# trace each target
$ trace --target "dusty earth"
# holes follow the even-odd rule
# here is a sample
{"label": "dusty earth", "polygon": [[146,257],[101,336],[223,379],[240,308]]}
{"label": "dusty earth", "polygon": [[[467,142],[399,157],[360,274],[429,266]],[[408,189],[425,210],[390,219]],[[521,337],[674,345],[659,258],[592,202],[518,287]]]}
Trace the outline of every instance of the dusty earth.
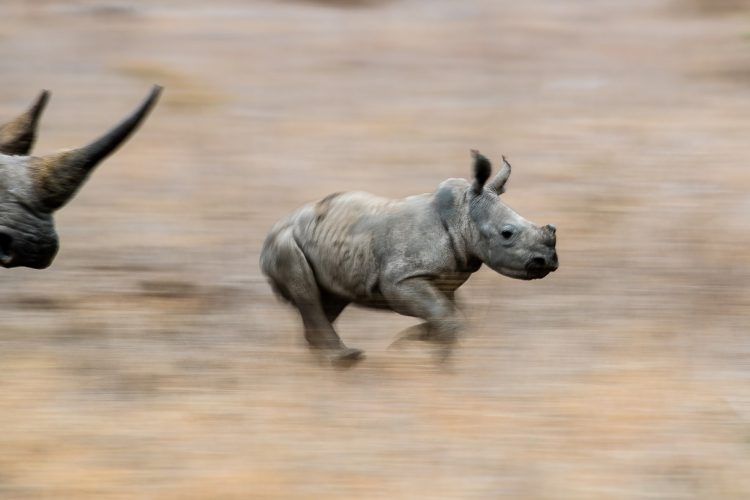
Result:
{"label": "dusty earth", "polygon": [[[167,87],[164,100],[134,140],[98,170],[82,192],[57,218],[63,248],[48,271],[2,270],[0,278],[0,498],[750,498],[750,147],[750,18],[745,2],[725,0],[348,1],[198,0],[107,1],[7,0],[0,3],[0,118],[22,111],[41,87],[54,90],[36,151],[45,152],[86,143],[129,111],[155,81]],[[426,345],[386,350],[397,332],[416,320],[352,307],[337,324],[348,344],[366,349],[369,358],[348,372],[322,366],[306,351],[295,312],[277,302],[258,271],[258,254],[266,231],[277,218],[305,202],[339,190],[362,189],[393,198],[432,190],[445,178],[469,175],[469,148],[509,157],[515,168],[504,200],[533,221],[557,224],[561,270],[540,282],[512,281],[482,268],[460,293],[469,327],[451,366],[436,366]]]}

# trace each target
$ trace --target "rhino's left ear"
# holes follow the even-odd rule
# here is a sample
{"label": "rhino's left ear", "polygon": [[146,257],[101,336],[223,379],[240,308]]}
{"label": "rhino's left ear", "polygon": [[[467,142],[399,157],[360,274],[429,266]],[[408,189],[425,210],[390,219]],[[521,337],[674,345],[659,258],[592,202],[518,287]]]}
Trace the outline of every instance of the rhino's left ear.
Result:
{"label": "rhino's left ear", "polygon": [[491,162],[477,150],[471,150],[472,157],[474,158],[474,181],[472,184],[472,191],[476,194],[482,194],[484,186],[491,173]]}
{"label": "rhino's left ear", "polygon": [[504,187],[511,173],[511,166],[504,156],[502,156],[503,166],[496,176],[492,180],[489,184],[488,188],[495,192],[495,193],[499,195],[506,191]]}
{"label": "rhino's left ear", "polygon": [[33,105],[24,113],[5,125],[0,126],[0,153],[10,155],[28,155],[32,148],[36,138],[36,132],[38,121],[48,101],[50,93],[45,89],[41,93]]}

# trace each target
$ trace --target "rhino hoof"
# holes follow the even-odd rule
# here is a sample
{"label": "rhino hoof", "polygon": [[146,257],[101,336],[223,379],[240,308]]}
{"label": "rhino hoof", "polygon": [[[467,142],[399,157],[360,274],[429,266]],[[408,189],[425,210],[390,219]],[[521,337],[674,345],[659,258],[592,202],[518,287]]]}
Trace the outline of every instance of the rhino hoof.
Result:
{"label": "rhino hoof", "polygon": [[344,348],[333,355],[331,362],[336,368],[349,368],[364,358],[364,351],[354,348]]}

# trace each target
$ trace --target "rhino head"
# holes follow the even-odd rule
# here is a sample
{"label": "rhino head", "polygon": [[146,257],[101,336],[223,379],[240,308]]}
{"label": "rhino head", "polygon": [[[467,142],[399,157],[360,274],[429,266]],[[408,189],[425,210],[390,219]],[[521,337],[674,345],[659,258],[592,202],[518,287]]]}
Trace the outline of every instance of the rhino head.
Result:
{"label": "rhino head", "polygon": [[476,151],[471,151],[474,158],[474,180],[467,192],[468,210],[468,234],[467,241],[470,252],[495,271],[506,276],[519,279],[539,279],[556,270],[558,266],[558,259],[556,251],[556,228],[552,224],[540,227],[527,220],[502,202],[500,198],[511,172],[511,166],[503,156],[503,166],[497,175],[488,182],[492,168],[489,160]]}
{"label": "rhino head", "polygon": [[58,237],[54,227],[53,214],[70,200],[96,166],[116,150],[139,126],[156,103],[161,92],[161,87],[155,85],[150,94],[130,116],[103,136],[86,146],[45,156],[28,156],[35,140],[38,120],[49,98],[49,93],[44,91],[28,111],[0,128],[0,266],[8,268],[21,266],[39,269],[48,267],[53,261],[59,246]]}

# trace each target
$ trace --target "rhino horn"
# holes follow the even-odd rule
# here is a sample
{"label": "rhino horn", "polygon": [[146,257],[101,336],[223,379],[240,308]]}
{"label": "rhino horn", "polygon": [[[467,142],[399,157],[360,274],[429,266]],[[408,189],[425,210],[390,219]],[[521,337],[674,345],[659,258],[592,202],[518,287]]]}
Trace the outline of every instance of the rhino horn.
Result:
{"label": "rhino horn", "polygon": [[502,156],[503,166],[493,179],[489,183],[488,187],[497,194],[501,194],[505,191],[504,187],[511,173],[511,167],[510,163],[506,160],[505,156]]}
{"label": "rhino horn", "polygon": [[8,155],[28,155],[32,148],[36,138],[36,132],[38,121],[49,99],[50,94],[48,90],[43,90],[40,94],[32,106],[25,112],[10,122],[0,127],[0,153]]}
{"label": "rhino horn", "polygon": [[49,211],[57,210],[70,200],[97,165],[115,151],[139,127],[156,103],[163,88],[157,85],[152,88],[150,94],[130,116],[97,140],[84,147],[33,159],[32,164],[34,183],[40,198],[41,204]]}

